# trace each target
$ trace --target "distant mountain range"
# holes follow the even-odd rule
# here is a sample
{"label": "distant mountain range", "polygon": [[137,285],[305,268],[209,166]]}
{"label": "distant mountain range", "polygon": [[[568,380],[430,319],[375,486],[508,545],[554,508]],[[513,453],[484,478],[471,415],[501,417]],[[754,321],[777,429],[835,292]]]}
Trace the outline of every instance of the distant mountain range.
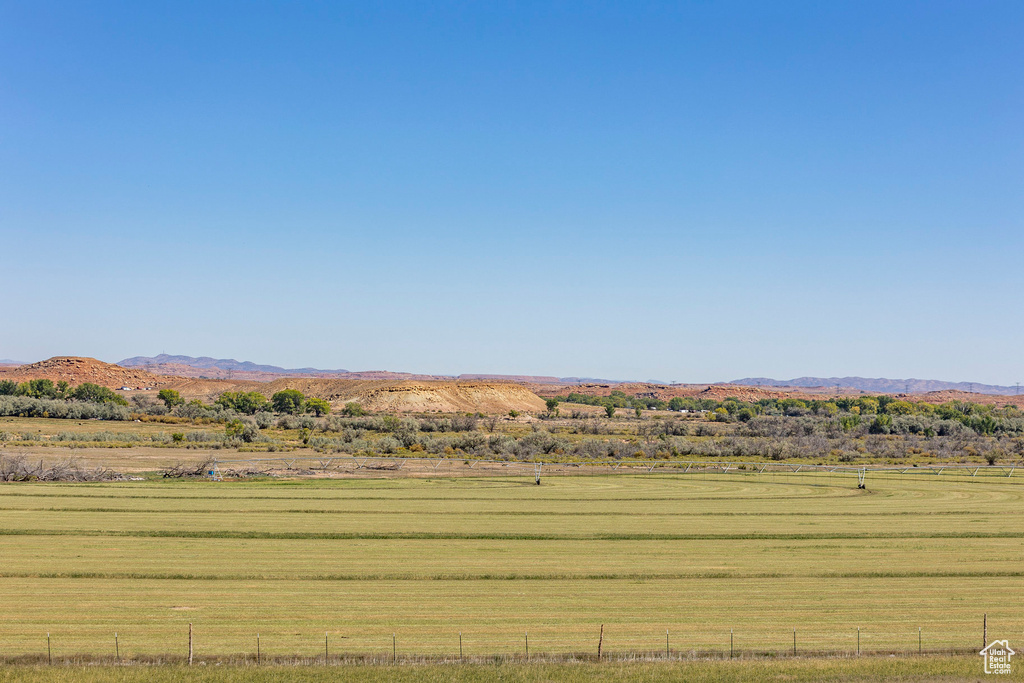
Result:
{"label": "distant mountain range", "polygon": [[[275,377],[299,376],[328,377],[352,379],[467,380],[500,380],[544,384],[623,384],[627,381],[594,378],[487,374],[429,375],[387,371],[351,371],[343,369],[327,370],[308,367],[302,368],[287,368],[232,359],[220,359],[179,355],[160,354],[152,357],[138,356],[121,360],[119,366],[142,368],[161,375],[209,376],[215,378],[252,379],[266,381]],[[936,380],[850,377],[801,377],[785,380],[757,377],[748,377],[724,383],[741,386],[816,388],[832,388],[837,387],[878,394],[919,394],[937,391],[956,391],[995,395],[1013,395],[1019,393],[1019,387],[966,382],[952,382]],[[23,365],[19,361],[0,360],[0,365]],[[648,380],[652,384],[665,385],[669,382]]]}
{"label": "distant mountain range", "polygon": [[1011,395],[1017,393],[1018,388],[1014,386],[1004,386],[965,382],[951,382],[935,380],[871,378],[855,377],[828,378],[814,377],[800,377],[787,380],[778,380],[767,378],[746,378],[734,380],[728,384],[748,386],[794,387],[808,388],[815,387],[835,387],[850,388],[871,393],[888,394],[903,393],[918,394],[927,392],[948,390],[998,395]]}
{"label": "distant mountain range", "polygon": [[326,374],[342,374],[350,372],[344,369],[330,370],[325,370],[313,368],[283,368],[278,366],[257,364],[247,361],[240,361],[233,359],[215,359],[211,357],[195,357],[180,355],[160,354],[154,357],[148,357],[138,356],[122,360],[116,364],[125,367],[141,367],[163,365],[183,365],[200,369],[216,369],[228,371],[299,375]]}
{"label": "distant mountain range", "polygon": [[616,383],[615,381],[591,378],[485,374],[430,375],[388,371],[351,371],[342,369],[330,370],[311,368],[286,368],[230,359],[217,359],[210,357],[195,357],[180,355],[159,354],[153,357],[138,356],[122,360],[116,364],[125,367],[140,367],[157,374],[169,375],[208,376],[212,378],[224,378],[264,380],[274,377],[307,376],[351,379],[466,380],[499,380],[548,384]]}

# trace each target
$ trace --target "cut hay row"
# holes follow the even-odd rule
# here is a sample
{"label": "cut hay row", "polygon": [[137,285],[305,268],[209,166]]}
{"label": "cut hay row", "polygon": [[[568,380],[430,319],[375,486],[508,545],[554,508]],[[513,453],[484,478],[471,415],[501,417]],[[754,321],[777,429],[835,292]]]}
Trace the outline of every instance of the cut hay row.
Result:
{"label": "cut hay row", "polygon": [[526,630],[537,652],[559,657],[592,650],[602,623],[607,653],[653,652],[669,630],[677,652],[720,652],[731,628],[741,652],[784,652],[795,628],[804,652],[850,652],[859,626],[864,651],[910,652],[922,628],[925,650],[975,648],[984,613],[992,633],[1024,634],[1024,617],[1008,597],[1024,588],[1024,533],[1019,522],[1024,489],[1012,484],[895,477],[863,491],[800,474],[773,481],[723,475],[705,480],[666,475],[551,477],[541,487],[512,478],[271,482],[172,481],[99,484],[11,484],[0,487],[1,590],[6,599],[0,629],[0,657],[36,656],[47,631],[59,656],[102,654],[116,631],[126,657],[155,657],[174,652],[188,623],[195,624],[198,652],[215,659],[250,652],[256,631],[262,634],[270,657],[312,657],[325,632],[351,657],[378,657],[396,635],[406,657],[447,657],[460,631],[473,656],[514,656]]}

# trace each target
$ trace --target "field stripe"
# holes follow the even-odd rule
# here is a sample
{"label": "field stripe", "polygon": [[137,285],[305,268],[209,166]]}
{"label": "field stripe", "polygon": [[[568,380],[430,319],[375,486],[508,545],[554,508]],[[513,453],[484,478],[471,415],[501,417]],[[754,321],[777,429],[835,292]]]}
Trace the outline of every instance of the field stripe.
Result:
{"label": "field stripe", "polygon": [[504,516],[527,517],[540,516],[563,517],[678,517],[683,518],[720,517],[796,517],[830,518],[891,517],[973,516],[991,514],[997,514],[1001,518],[1009,516],[1024,516],[1024,510],[991,512],[980,510],[928,511],[836,512],[691,512],[573,511],[469,510],[368,510],[363,508],[331,509],[309,508],[280,509],[268,508],[263,509],[222,507],[218,508],[129,508],[52,506],[48,507],[14,507],[0,506],[0,512],[74,512],[130,514],[176,514],[184,511],[190,514],[311,514],[344,515],[372,514],[376,516],[421,516],[425,514],[447,516]]}
{"label": "field stripe", "polygon": [[424,574],[402,573],[346,574],[213,574],[138,572],[0,572],[0,579],[42,579],[196,581],[245,581],[268,580],[344,582],[369,581],[583,581],[654,580],[837,579],[1015,578],[1024,577],[1024,570],[951,572],[941,571],[881,572],[812,572],[806,573],[744,572],[594,573],[449,573]]}
{"label": "field stripe", "polygon": [[[731,495],[717,496],[643,496],[621,497],[539,497],[535,498],[519,496],[499,497],[468,496],[366,496],[341,494],[336,496],[286,496],[264,495],[241,496],[229,495],[188,495],[178,496],[156,495],[74,494],[54,493],[43,494],[0,491],[0,498],[7,497],[108,499],[177,500],[191,501],[196,500],[230,501],[240,500],[355,501],[385,501],[389,502],[422,501],[447,502],[458,501],[510,502],[521,503],[525,501],[538,502],[594,502],[636,502],[640,501],[661,502],[718,501],[740,502],[760,500],[831,500],[835,498],[855,498],[859,494],[851,493],[843,495],[802,495],[780,496],[773,495],[755,496]],[[846,487],[838,487],[837,494],[843,493]]]}
{"label": "field stripe", "polygon": [[434,532],[273,532],[216,530],[194,531],[172,530],[40,529],[0,529],[0,536],[86,536],[109,537],[229,539],[392,540],[503,540],[552,541],[575,540],[615,541],[778,540],[848,540],[871,539],[969,539],[1024,538],[1024,531],[988,532],[927,532],[781,533],[703,534],[636,534],[604,533],[582,534]]}

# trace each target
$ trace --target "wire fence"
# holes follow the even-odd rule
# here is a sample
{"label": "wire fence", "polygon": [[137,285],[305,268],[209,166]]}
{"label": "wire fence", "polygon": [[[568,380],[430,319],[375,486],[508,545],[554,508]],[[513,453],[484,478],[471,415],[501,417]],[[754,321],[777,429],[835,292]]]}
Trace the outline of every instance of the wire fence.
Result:
{"label": "wire fence", "polygon": [[662,633],[630,634],[623,644],[623,633],[600,626],[587,644],[579,634],[573,639],[553,639],[551,632],[526,631],[502,634],[507,639],[500,646],[492,640],[482,642],[478,636],[466,637],[460,632],[446,633],[447,643],[425,643],[421,633],[397,632],[362,637],[352,644],[351,637],[328,631],[318,635],[307,634],[296,644],[296,633],[254,632],[247,637],[240,633],[207,648],[203,640],[217,634],[188,626],[180,630],[179,637],[160,652],[151,646],[148,652],[134,646],[131,632],[113,632],[102,642],[57,632],[39,634],[36,650],[0,654],[0,664],[192,664],[215,663],[243,665],[278,664],[325,665],[366,664],[516,662],[668,661],[745,659],[949,656],[978,654],[988,639],[986,618],[979,621],[975,644],[969,643],[967,633],[936,632],[921,628],[900,633],[860,627],[825,633],[796,629],[756,633],[733,629],[704,634],[719,641],[716,645],[694,646],[669,629]]}

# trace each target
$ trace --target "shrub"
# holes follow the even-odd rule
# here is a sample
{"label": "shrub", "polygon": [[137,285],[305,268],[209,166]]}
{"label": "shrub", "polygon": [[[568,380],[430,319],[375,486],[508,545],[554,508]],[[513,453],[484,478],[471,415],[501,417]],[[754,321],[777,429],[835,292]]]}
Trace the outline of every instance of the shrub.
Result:
{"label": "shrub", "polygon": [[398,440],[390,436],[384,436],[376,442],[376,448],[380,453],[391,454],[396,452],[401,446]]}
{"label": "shrub", "polygon": [[261,429],[269,428],[273,426],[275,417],[273,413],[266,411],[260,411],[255,414],[255,419],[257,426]]}
{"label": "shrub", "polygon": [[366,412],[358,402],[348,402],[344,407],[341,412],[345,415],[352,417],[357,417],[365,415]]}
{"label": "shrub", "polygon": [[244,425],[241,434],[242,440],[247,443],[251,443],[257,440],[259,436],[259,429],[254,420],[247,420],[243,423]]}
{"label": "shrub", "polygon": [[450,421],[452,431],[473,431],[477,430],[477,416],[469,414],[471,415],[459,416],[457,415],[452,417]]}
{"label": "shrub", "polygon": [[173,410],[173,415],[192,420],[194,420],[207,414],[207,407],[197,400],[194,400],[185,405],[176,406]]}
{"label": "shrub", "polygon": [[0,396],[0,416],[43,417],[48,417],[62,419],[79,419],[126,420],[130,419],[130,412],[126,406],[107,403],[102,404],[71,402],[61,400],[39,399],[26,396]]}

